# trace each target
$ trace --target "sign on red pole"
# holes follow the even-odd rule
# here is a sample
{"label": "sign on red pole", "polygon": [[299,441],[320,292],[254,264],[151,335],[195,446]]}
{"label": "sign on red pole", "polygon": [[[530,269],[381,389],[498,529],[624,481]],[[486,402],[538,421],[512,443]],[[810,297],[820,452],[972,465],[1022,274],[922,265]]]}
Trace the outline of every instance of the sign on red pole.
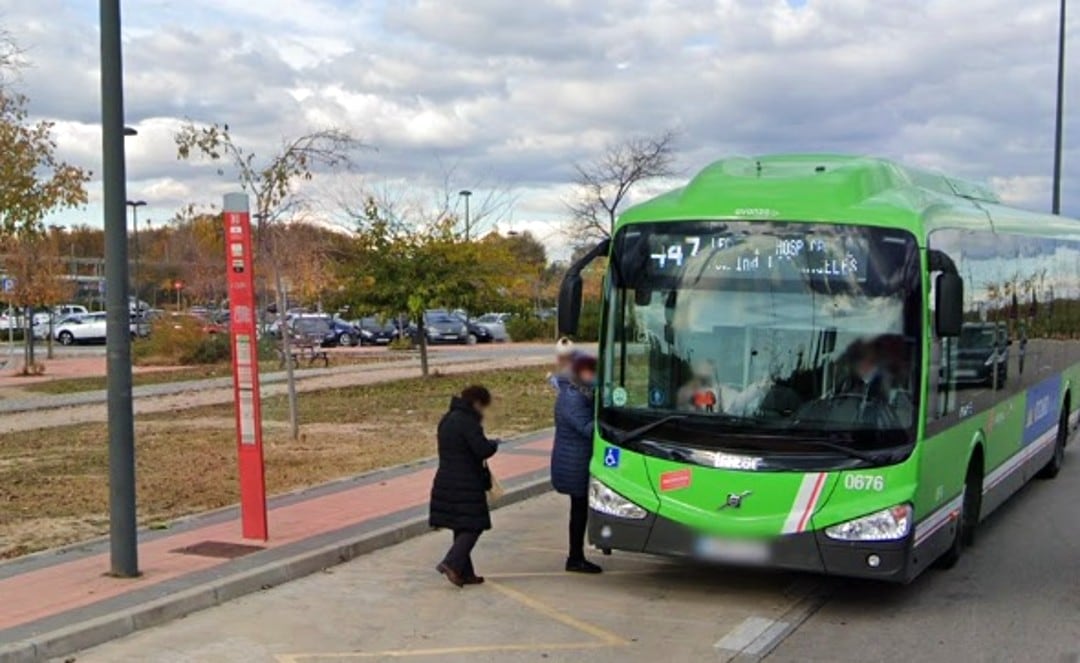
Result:
{"label": "sign on red pole", "polygon": [[267,540],[268,536],[259,382],[251,228],[248,199],[246,194],[227,194],[224,198],[224,215],[230,312],[230,337],[233,368],[241,500],[242,529],[244,538]]}

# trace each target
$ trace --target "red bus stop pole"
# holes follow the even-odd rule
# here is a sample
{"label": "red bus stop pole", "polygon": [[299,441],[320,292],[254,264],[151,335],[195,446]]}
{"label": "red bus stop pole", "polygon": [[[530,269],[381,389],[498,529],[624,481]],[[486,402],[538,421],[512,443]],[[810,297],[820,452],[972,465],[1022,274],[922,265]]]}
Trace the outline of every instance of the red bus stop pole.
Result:
{"label": "red bus stop pole", "polygon": [[230,311],[230,339],[233,370],[241,501],[242,532],[244,538],[268,540],[268,532],[259,381],[251,227],[248,198],[247,194],[227,194],[224,198],[225,241]]}

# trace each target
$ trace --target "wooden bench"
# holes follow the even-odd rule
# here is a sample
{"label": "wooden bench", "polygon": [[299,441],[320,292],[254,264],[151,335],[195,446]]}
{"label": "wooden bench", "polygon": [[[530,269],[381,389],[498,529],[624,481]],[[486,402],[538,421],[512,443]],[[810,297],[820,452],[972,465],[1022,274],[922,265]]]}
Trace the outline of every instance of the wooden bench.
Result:
{"label": "wooden bench", "polygon": [[[322,361],[325,368],[329,366],[329,354],[321,345],[322,339],[309,337],[302,335],[295,335],[290,338],[289,357],[294,367],[301,360],[306,360],[308,366],[312,366],[318,361]],[[287,360],[283,344],[278,348],[279,366],[284,369]]]}

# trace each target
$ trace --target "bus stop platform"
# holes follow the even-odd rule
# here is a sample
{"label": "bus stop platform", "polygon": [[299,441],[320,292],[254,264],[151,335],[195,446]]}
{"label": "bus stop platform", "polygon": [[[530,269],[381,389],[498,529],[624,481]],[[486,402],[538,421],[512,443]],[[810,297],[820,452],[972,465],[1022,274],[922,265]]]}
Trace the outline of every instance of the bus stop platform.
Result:
{"label": "bus stop platform", "polygon": [[[272,498],[268,504],[270,540],[265,542],[242,539],[238,509],[234,507],[178,521],[165,530],[140,531],[139,550],[140,578],[120,579],[109,576],[109,543],[104,539],[35,554],[0,564],[0,663],[20,663],[58,658],[143,629],[331,567],[358,556],[428,532],[427,505],[436,462],[429,459]],[[548,491],[548,461],[551,444],[549,431],[507,441],[490,464],[506,490],[501,507]]]}

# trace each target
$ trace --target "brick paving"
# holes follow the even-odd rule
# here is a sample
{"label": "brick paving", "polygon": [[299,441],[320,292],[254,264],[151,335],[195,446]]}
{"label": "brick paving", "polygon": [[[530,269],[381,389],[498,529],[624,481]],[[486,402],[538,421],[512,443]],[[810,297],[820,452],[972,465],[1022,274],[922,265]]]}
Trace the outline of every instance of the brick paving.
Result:
{"label": "brick paving", "polygon": [[[196,520],[172,533],[144,532],[139,549],[141,577],[134,579],[116,579],[106,575],[109,563],[105,545],[98,541],[89,555],[76,550],[37,554],[31,563],[18,559],[0,566],[0,646],[6,642],[5,631],[64,616],[69,611],[85,608],[168,581],[178,581],[215,568],[225,575],[237,560],[178,553],[176,549],[207,541],[265,546],[268,551],[333,533],[340,530],[417,509],[427,503],[434,468],[430,462],[385,478],[378,475],[353,486],[346,484],[284,500],[269,509],[269,542],[243,540],[236,514],[226,519],[208,517],[205,525]],[[503,482],[541,472],[548,464],[546,454],[537,453],[550,448],[550,439],[546,437],[509,445],[492,460],[492,469]]]}

